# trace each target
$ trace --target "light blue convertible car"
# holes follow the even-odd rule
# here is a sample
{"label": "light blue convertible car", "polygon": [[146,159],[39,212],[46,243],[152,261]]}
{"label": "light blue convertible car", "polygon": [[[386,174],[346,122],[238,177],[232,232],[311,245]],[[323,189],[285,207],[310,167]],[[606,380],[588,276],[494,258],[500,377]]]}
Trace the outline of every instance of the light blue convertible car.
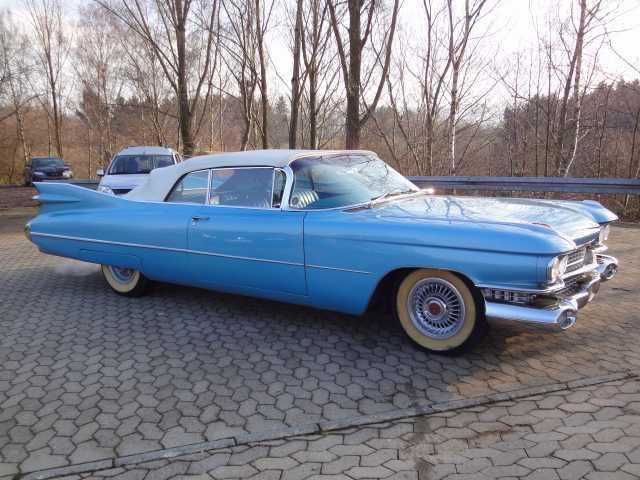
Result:
{"label": "light blue convertible car", "polygon": [[610,223],[618,218],[596,202],[436,196],[421,190],[369,151],[304,151],[272,150],[202,156],[151,172],[147,183],[119,197],[67,184],[37,183],[40,214],[25,226],[26,235],[42,252],[100,264],[108,285],[119,294],[134,296],[142,294],[151,281],[168,282],[284,301],[361,315],[378,300],[387,300],[402,327],[414,342],[428,351],[456,352],[478,339],[485,330],[487,320],[496,319],[537,324],[566,329],[575,323],[578,310],[594,298],[601,281],[614,277],[618,260],[604,254]]}

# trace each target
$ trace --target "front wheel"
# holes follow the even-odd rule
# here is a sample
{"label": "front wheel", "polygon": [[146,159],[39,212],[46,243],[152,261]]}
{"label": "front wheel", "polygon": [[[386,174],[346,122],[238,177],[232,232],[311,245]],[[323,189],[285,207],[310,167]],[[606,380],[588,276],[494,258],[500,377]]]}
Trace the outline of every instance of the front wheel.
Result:
{"label": "front wheel", "polygon": [[429,351],[452,354],[461,351],[481,338],[486,331],[486,323],[470,289],[462,279],[450,272],[431,269],[420,269],[412,272],[404,278],[397,288],[396,295],[395,309],[398,320],[409,337],[419,346]]}
{"label": "front wheel", "polygon": [[147,290],[149,286],[149,280],[143,274],[138,271],[133,269],[102,265],[101,269],[104,277],[109,286],[117,293],[125,296],[136,297],[142,296]]}

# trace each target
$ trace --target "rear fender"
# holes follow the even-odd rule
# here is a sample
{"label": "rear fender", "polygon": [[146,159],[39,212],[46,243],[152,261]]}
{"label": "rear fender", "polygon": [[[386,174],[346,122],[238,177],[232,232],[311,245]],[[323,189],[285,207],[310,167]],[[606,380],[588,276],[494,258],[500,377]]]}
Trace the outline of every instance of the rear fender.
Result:
{"label": "rear fender", "polygon": [[124,200],[112,195],[106,194],[80,186],[65,183],[43,182],[37,182],[33,184],[39,193],[32,198],[39,204],[39,214],[44,214],[82,209],[99,208],[111,208],[119,206]]}

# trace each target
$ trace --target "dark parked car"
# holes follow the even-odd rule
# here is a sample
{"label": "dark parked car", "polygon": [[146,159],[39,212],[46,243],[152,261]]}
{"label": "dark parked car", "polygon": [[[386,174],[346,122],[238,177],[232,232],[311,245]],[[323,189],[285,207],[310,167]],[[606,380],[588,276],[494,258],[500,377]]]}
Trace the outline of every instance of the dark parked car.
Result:
{"label": "dark parked car", "polygon": [[56,157],[46,157],[32,157],[29,164],[25,167],[25,185],[29,186],[36,182],[48,180],[65,179],[69,179],[73,177],[73,173],[70,167],[64,163],[63,159]]}

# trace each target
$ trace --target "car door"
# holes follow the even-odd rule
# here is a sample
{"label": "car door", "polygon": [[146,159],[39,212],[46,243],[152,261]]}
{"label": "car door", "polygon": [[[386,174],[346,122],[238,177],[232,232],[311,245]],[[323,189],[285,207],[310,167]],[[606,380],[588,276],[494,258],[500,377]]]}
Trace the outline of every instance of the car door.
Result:
{"label": "car door", "polygon": [[233,291],[244,291],[255,294],[273,292],[300,296],[306,294],[303,241],[303,226],[304,212],[281,210],[279,204],[284,188],[286,178],[283,171],[269,167],[236,167],[212,169],[210,175],[210,188],[207,202],[192,219],[188,231],[188,241],[193,272],[198,276],[198,283],[210,287]]}

